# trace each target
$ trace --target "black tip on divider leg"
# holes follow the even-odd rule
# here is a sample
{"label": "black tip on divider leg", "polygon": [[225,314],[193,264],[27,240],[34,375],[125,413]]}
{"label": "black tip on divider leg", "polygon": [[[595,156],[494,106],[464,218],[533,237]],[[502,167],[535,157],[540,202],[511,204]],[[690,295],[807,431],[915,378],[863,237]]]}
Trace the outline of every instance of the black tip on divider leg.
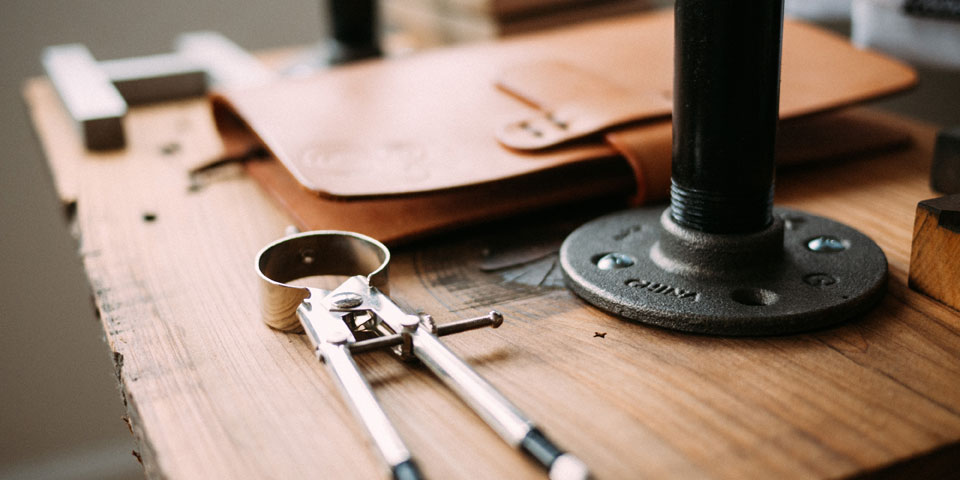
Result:
{"label": "black tip on divider leg", "polygon": [[421,480],[424,478],[416,464],[413,460],[408,460],[403,462],[402,462],[393,467],[392,472],[394,480]]}
{"label": "black tip on divider leg", "polygon": [[521,442],[521,450],[526,453],[541,464],[549,469],[556,459],[564,453],[560,450],[547,439],[538,429],[535,428],[530,430]]}

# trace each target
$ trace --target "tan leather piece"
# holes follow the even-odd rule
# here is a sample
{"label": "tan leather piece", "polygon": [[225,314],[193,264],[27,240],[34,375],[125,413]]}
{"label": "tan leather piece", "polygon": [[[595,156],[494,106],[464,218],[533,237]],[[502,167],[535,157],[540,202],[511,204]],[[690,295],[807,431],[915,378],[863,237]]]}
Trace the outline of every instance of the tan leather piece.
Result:
{"label": "tan leather piece", "polygon": [[849,106],[863,101],[888,95],[913,87],[917,82],[916,70],[907,65],[876,52],[855,47],[844,37],[808,24],[786,20],[785,24],[781,72],[780,103],[780,118],[791,118]]}
{"label": "tan leather piece", "polygon": [[[609,157],[615,150],[598,136],[535,152],[522,152],[499,145],[494,134],[503,125],[537,111],[492,87],[501,73],[517,66],[550,60],[601,76],[605,83],[655,95],[672,88],[672,13],[668,11],[594,23],[501,41],[439,50],[396,60],[377,61],[335,69],[304,79],[292,79],[248,90],[227,92],[213,99],[219,120],[233,114],[242,118],[254,136],[307,188],[323,196],[354,198],[400,195],[495,183],[507,179],[536,175],[561,166]],[[869,52],[858,51],[837,36],[788,20],[785,29],[781,114],[789,117],[832,108],[906,88],[915,82],[914,72],[903,64]],[[576,179],[554,185],[555,189],[575,188]],[[543,104],[555,99],[544,94]],[[630,124],[622,129],[648,127]]]}
{"label": "tan leather piece", "polygon": [[633,128],[619,134],[606,134],[606,140],[619,151],[629,163],[635,177],[636,186],[634,195],[631,200],[631,204],[636,205],[658,201],[668,197],[671,182],[672,144],[672,122],[655,122],[640,128]]}
{"label": "tan leather piece", "polygon": [[[221,157],[210,163],[218,163],[225,160],[244,158],[251,152],[262,148],[263,143],[247,124],[245,120],[226,109],[213,108],[214,119],[223,147]],[[203,169],[207,165],[200,165],[198,169]]]}
{"label": "tan leather piece", "polygon": [[[670,182],[670,123],[660,122],[641,130],[636,129],[611,141],[630,155],[631,170],[621,157],[610,157],[587,164],[573,164],[536,175],[484,185],[417,195],[338,201],[304,189],[277,160],[247,162],[247,171],[292,217],[294,222],[303,230],[338,229],[357,231],[393,244],[409,241],[428,234],[515,214],[547,205],[586,201],[596,197],[620,198],[625,206],[636,184],[640,186],[632,199],[634,203],[651,203],[667,199]],[[910,140],[908,133],[890,124],[890,120],[864,109],[851,109],[786,121],[781,124],[778,146],[778,164],[807,163],[814,160],[835,160],[903,145]]]}
{"label": "tan leather piece", "polygon": [[530,104],[538,110],[524,118],[508,122],[497,131],[497,139],[505,146],[520,150],[535,150],[558,145],[621,124],[638,120],[669,116],[673,107],[669,93],[627,88],[606,81],[601,75],[594,74],[560,62],[544,61],[509,68],[495,81],[498,87]]}
{"label": "tan leather piece", "polygon": [[[498,132],[498,141],[512,148],[527,150],[550,147],[616,126],[669,115],[671,105],[668,85],[672,76],[672,24],[658,23],[651,27],[663,32],[657,50],[647,51],[648,45],[641,46],[636,53],[642,58],[644,75],[632,84],[617,84],[603,75],[551,60],[542,60],[508,68],[497,81],[498,87],[532,106],[536,110],[523,118],[508,121]],[[848,105],[873,97],[888,94],[914,84],[917,78],[911,69],[871,52],[856,49],[843,38],[805,24],[787,20],[785,24],[783,51],[780,114],[781,118],[790,118]],[[638,158],[649,152],[636,152],[633,156]],[[617,65],[605,71],[617,70]]]}
{"label": "tan leather piece", "polygon": [[[333,229],[353,231],[365,234],[391,245],[407,242],[425,235],[533,210],[546,205],[558,205],[594,198],[608,198],[625,203],[633,188],[633,180],[630,170],[620,157],[607,157],[590,165],[572,164],[551,170],[536,178],[517,178],[482,186],[440,191],[428,194],[341,201],[318,195],[303,188],[277,160],[246,162],[247,172],[279,203],[301,230]],[[561,189],[551,188],[554,183],[570,183],[570,178],[578,181],[569,188]]]}
{"label": "tan leather piece", "polygon": [[776,148],[776,160],[778,167],[784,167],[809,164],[813,162],[835,160],[907,146],[912,141],[908,132],[891,125],[889,121],[861,108],[849,108],[840,111],[796,118],[782,122],[779,126]]}
{"label": "tan leather piece", "polygon": [[[862,108],[849,108],[843,110],[784,120],[779,124],[776,148],[776,164],[781,167],[847,158],[857,155],[905,146],[911,140],[907,132],[890,125],[889,121]],[[608,142],[620,151],[630,164],[637,186],[630,203],[637,205],[665,200],[669,197],[671,178],[672,148],[672,126],[670,122],[656,122],[645,126],[606,134]]]}
{"label": "tan leather piece", "polygon": [[[212,98],[217,119],[231,113],[242,118],[259,139],[305,187],[322,195],[338,197],[365,197],[417,193],[493,182],[555,168],[565,164],[612,156],[614,150],[599,139],[560,150],[525,154],[503,148],[495,140],[494,133],[504,115],[516,117],[528,108],[494,89],[492,80],[500,68],[501,50],[492,44],[426,54],[395,61],[374,62],[343,67],[305,79],[287,80],[262,88],[220,93]],[[506,58],[526,58],[527,49],[507,48]]]}

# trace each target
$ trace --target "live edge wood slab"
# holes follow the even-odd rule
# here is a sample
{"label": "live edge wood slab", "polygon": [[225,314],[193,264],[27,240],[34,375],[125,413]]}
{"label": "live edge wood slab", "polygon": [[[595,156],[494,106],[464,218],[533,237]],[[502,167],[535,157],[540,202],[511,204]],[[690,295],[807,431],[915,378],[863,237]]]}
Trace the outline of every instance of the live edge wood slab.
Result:
{"label": "live edge wood slab", "polygon": [[[934,128],[891,116],[886,120],[910,132],[915,144],[906,150],[781,172],[777,186],[777,203],[838,219],[872,236],[886,252],[890,266],[889,290],[881,305],[865,317],[836,328],[787,337],[726,339],[679,334],[622,321],[590,308],[561,286],[552,251],[568,226],[602,213],[594,209],[567,223],[531,218],[440,237],[395,250],[391,295],[402,304],[431,313],[440,322],[499,309],[507,320],[502,327],[448,337],[445,341],[528,414],[557,442],[586,461],[598,478],[791,478],[905,475],[956,475],[960,466],[960,314],[906,287],[916,202],[934,196],[927,185]],[[381,473],[373,453],[303,336],[272,331],[259,320],[252,259],[260,247],[278,237],[290,221],[239,168],[225,167],[199,188],[190,186],[186,170],[220,151],[204,100],[195,100],[133,109],[126,120],[128,149],[110,154],[86,154],[47,80],[29,80],[24,93],[63,203],[76,205],[72,220],[116,370],[146,473],[150,478],[377,478]],[[429,478],[544,478],[538,466],[510,448],[423,368],[410,368],[383,352],[357,357],[386,410]]]}

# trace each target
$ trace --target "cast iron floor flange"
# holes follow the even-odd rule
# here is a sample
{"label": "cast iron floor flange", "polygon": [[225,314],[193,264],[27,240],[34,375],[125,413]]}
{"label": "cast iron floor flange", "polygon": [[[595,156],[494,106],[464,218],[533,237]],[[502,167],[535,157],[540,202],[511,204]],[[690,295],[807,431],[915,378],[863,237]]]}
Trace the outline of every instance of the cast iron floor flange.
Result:
{"label": "cast iron floor flange", "polygon": [[[866,311],[883,297],[887,275],[887,262],[882,250],[867,236],[852,228],[828,219],[803,212],[774,208],[775,223],[769,230],[778,243],[782,232],[782,249],[774,247],[772,253],[741,251],[737,261],[730,262],[730,258],[713,261],[700,250],[692,255],[694,262],[673,262],[669,248],[664,248],[676,235],[668,233],[661,218],[673,232],[678,228],[660,208],[641,208],[608,215],[581,226],[566,239],[561,248],[560,261],[568,285],[578,295],[597,307],[628,319],[686,332],[735,336],[784,334],[815,329],[843,321]],[[697,248],[715,241],[727,245],[744,244],[736,240],[756,241],[758,236],[715,235],[692,232]]]}

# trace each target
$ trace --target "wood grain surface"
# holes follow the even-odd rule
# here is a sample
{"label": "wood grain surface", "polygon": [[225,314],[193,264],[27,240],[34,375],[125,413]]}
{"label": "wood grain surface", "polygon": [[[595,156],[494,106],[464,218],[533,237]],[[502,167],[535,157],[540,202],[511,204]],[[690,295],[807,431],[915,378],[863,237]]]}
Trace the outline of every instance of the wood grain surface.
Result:
{"label": "wood grain surface", "polygon": [[[556,264],[556,243],[568,229],[602,211],[555,212],[479,227],[411,245],[394,252],[391,294],[401,304],[430,313],[441,322],[499,309],[507,320],[502,327],[446,337],[444,341],[535,420],[559,444],[582,458],[599,478],[801,478],[896,474],[956,475],[960,455],[960,314],[906,287],[914,212],[917,201],[934,196],[927,185],[934,128],[900,119],[886,119],[912,133],[914,147],[892,153],[779,172],[777,203],[844,221],[873,237],[887,254],[891,271],[888,293],[879,308],[848,325],[802,335],[732,339],[686,335],[624,322],[591,308],[563,288]],[[259,320],[252,258],[261,246],[277,238],[290,221],[238,167],[224,167],[202,185],[191,185],[186,171],[219,151],[205,102],[197,100],[132,109],[125,122],[130,146],[112,154],[86,154],[48,82],[37,79],[26,84],[25,95],[63,201],[76,201],[75,232],[117,368],[118,378],[146,472],[150,478],[376,478],[382,474],[372,450],[303,336],[272,331]],[[430,478],[545,478],[534,463],[509,447],[422,367],[410,367],[382,352],[357,357],[387,413]]]}

